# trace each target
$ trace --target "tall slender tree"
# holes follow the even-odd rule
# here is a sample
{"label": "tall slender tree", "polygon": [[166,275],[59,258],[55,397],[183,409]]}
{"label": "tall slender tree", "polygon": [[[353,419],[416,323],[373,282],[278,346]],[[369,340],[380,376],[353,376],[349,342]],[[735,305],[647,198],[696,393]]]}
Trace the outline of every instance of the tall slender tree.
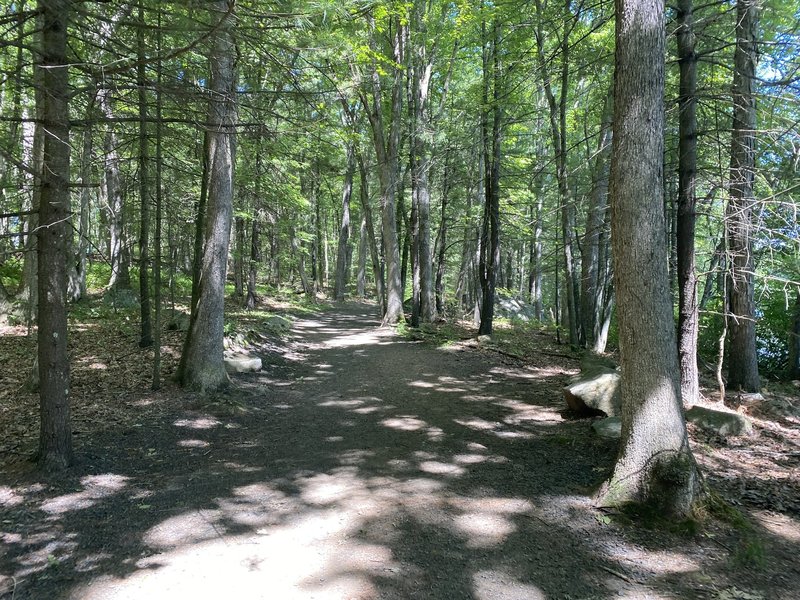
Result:
{"label": "tall slender tree", "polygon": [[211,53],[209,59],[210,68],[209,105],[207,128],[207,202],[205,218],[205,231],[197,289],[197,300],[193,309],[179,367],[178,377],[183,386],[207,392],[227,384],[228,379],[223,360],[224,314],[224,294],[232,215],[236,112],[235,39],[235,3],[228,0],[215,0],[208,6],[213,28]]}
{"label": "tall slender tree", "polygon": [[70,175],[69,68],[67,57],[67,34],[72,4],[70,0],[40,0],[38,7],[42,22],[42,55],[36,67],[41,73],[42,88],[35,90],[42,98],[42,125],[45,130],[42,169],[40,173],[41,199],[39,210],[38,253],[38,338],[39,390],[41,422],[38,455],[39,464],[46,469],[60,469],[69,465],[73,456],[70,419],[70,380],[67,341],[66,287],[67,281],[66,255],[68,238],[69,179]]}
{"label": "tall slender tree", "polygon": [[667,248],[664,225],[663,188],[664,3],[659,0],[616,0],[615,101],[611,181],[612,239],[616,283],[621,357],[622,433],[619,454],[611,477],[601,490],[598,501],[603,506],[640,502],[658,505],[666,512],[682,516],[692,511],[698,489],[698,471],[689,446],[680,398],[680,386],[677,351],[667,268]]}
{"label": "tall slender tree", "polygon": [[755,263],[752,240],[754,197],[753,191],[755,159],[756,110],[754,90],[757,55],[758,0],[738,0],[736,19],[736,43],[734,55],[733,94],[733,124],[731,138],[731,151],[729,199],[726,215],[729,261],[729,312],[727,316],[729,337],[728,358],[728,388],[756,392],[760,387],[756,347],[754,284]]}

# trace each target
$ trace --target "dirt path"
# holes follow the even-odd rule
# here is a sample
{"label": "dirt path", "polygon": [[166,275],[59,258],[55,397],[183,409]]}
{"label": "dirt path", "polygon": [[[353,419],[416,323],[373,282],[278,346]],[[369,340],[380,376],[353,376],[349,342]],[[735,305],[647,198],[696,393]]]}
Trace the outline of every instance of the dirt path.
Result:
{"label": "dirt path", "polygon": [[[611,524],[592,508],[588,492],[607,475],[616,445],[590,436],[587,421],[564,421],[559,390],[568,372],[555,364],[515,365],[498,355],[454,345],[445,349],[403,340],[376,326],[372,307],[352,304],[297,322],[292,352],[267,364],[263,373],[239,378],[236,398],[244,410],[231,415],[218,410],[182,411],[165,420],[162,415],[144,416],[136,427],[79,442],[83,460],[60,480],[0,481],[0,598],[67,598],[94,600],[182,598],[205,599],[392,599],[423,598],[488,600],[554,598],[762,598],[755,592],[762,583],[782,594],[798,576],[790,571],[786,581],[731,568],[727,550],[710,539],[674,537]],[[720,595],[744,590],[742,577],[754,596]]]}

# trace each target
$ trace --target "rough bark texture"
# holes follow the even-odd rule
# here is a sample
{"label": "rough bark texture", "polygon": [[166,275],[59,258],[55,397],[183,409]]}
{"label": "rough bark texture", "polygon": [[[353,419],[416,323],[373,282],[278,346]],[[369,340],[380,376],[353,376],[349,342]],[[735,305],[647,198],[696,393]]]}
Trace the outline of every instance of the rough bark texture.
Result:
{"label": "rough bark texture", "polygon": [[756,39],[758,20],[756,0],[739,0],[737,4],[736,46],[734,58],[733,94],[734,114],[731,140],[730,197],[727,209],[729,267],[728,364],[728,389],[757,392],[760,388],[756,348],[754,281],[755,264],[752,245],[752,213],[754,204],[753,187],[755,159],[754,151],[756,123],[755,100],[753,93],[757,58]]}
{"label": "rough bark texture", "polygon": [[609,95],[605,105],[592,176],[592,190],[586,220],[586,229],[583,239],[581,271],[581,336],[586,347],[596,352],[605,351],[601,333],[603,322],[603,316],[608,299],[606,295],[606,280],[605,257],[601,263],[602,245],[607,219],[609,163],[611,151],[612,125],[613,112],[613,91]]}
{"label": "rough bark texture", "polygon": [[414,24],[409,55],[411,65],[410,100],[409,112],[411,119],[411,171],[413,198],[416,215],[416,225],[414,230],[415,278],[415,296],[419,303],[418,317],[421,322],[432,322],[436,316],[433,281],[433,261],[430,244],[430,203],[429,174],[431,163],[430,151],[431,123],[429,107],[429,93],[435,52],[429,52],[426,19],[422,14],[421,2],[416,2],[412,14]]}
{"label": "rough bark texture", "polygon": [[217,0],[210,6],[211,22],[219,24],[213,35],[213,47],[210,56],[210,95],[208,122],[208,195],[205,220],[205,234],[196,307],[192,312],[190,324],[179,367],[179,380],[183,386],[206,393],[227,384],[228,378],[223,361],[224,309],[224,290],[232,215],[236,107],[235,100],[235,45],[233,37],[233,5],[226,0]]}
{"label": "rough bark texture", "polygon": [[492,26],[492,36],[490,41],[486,39],[485,24],[483,25],[485,42],[483,56],[483,108],[482,120],[484,199],[484,208],[479,261],[479,277],[482,293],[480,309],[479,335],[492,335],[496,284],[500,266],[501,249],[500,243],[499,193],[501,148],[501,126],[500,87],[499,31],[496,21]]}
{"label": "rough bark texture", "polygon": [[664,4],[656,0],[617,0],[616,5],[615,103],[611,187],[613,257],[616,280],[621,358],[622,434],[619,455],[611,478],[600,492],[599,504],[605,506],[636,502],[657,504],[666,513],[685,515],[691,511],[698,487],[697,469],[689,447],[681,403],[678,363],[667,267],[667,247],[664,227],[663,190]]}
{"label": "rough bark texture", "polygon": [[140,320],[140,347],[148,347],[153,344],[152,333],[150,286],[149,270],[150,266],[150,207],[151,201],[149,173],[150,164],[149,153],[149,146],[147,96],[145,62],[145,26],[143,6],[140,2],[138,9],[137,47],[138,53],[137,77],[139,112],[140,121],[139,126],[139,189],[140,201],[139,264]]}
{"label": "rough bark texture", "polygon": [[38,284],[38,358],[40,377],[39,387],[41,422],[38,455],[39,464],[46,469],[58,469],[67,467],[72,459],[69,390],[69,364],[67,348],[66,279],[67,274],[66,261],[68,226],[70,156],[68,108],[69,86],[66,52],[70,2],[66,0],[42,1],[38,2],[43,22],[42,37],[43,45],[41,63],[37,68],[43,70],[43,89],[36,91],[43,96],[43,126],[47,133],[44,137],[44,157],[41,175],[41,202],[39,211],[38,254],[39,271]]}
{"label": "rough bark texture", "polygon": [[677,14],[679,24],[676,31],[680,72],[679,111],[679,147],[677,227],[677,272],[679,305],[678,328],[678,343],[681,378],[681,394],[684,405],[693,405],[699,399],[699,386],[697,360],[697,340],[699,323],[697,289],[697,279],[695,271],[695,196],[697,141],[696,112],[697,108],[696,86],[697,80],[697,57],[695,51],[695,35],[693,29],[693,0],[679,0]]}
{"label": "rough bark texture", "polygon": [[[383,113],[383,99],[381,80],[377,63],[373,61],[371,72],[371,102],[363,95],[362,100],[367,110],[378,166],[378,172],[381,189],[382,229],[383,246],[386,269],[386,301],[383,321],[384,325],[392,325],[403,320],[403,281],[401,275],[400,252],[397,231],[396,202],[399,185],[399,155],[403,85],[402,69],[395,67],[392,80],[388,134],[385,128]],[[397,65],[403,65],[403,27],[396,18],[393,22],[389,33],[393,59]],[[377,52],[375,24],[370,17],[370,43],[373,51]]]}

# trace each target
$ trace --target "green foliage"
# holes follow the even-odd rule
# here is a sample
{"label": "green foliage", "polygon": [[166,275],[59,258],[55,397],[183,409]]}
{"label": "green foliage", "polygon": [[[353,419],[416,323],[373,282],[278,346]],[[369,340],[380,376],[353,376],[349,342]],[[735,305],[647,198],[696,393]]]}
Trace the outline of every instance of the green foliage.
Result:
{"label": "green foliage", "polygon": [[17,288],[21,283],[23,275],[23,262],[21,257],[17,255],[12,255],[0,263],[0,280],[5,287],[12,290]]}

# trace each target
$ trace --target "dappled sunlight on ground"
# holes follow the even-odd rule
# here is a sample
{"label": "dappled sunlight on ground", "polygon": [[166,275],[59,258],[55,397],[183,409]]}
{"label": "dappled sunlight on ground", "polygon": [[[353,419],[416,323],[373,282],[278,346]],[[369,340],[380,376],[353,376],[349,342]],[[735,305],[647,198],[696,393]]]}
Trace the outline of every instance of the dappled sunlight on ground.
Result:
{"label": "dappled sunlight on ground", "polygon": [[[61,482],[0,485],[0,596],[81,600],[258,599],[402,600],[424,598],[488,600],[697,598],[716,600],[731,572],[721,540],[676,538],[622,527],[594,507],[590,494],[609,472],[616,450],[615,443],[593,437],[587,421],[565,421],[560,387],[571,370],[543,361],[533,367],[506,361],[473,345],[468,349],[438,349],[377,327],[377,320],[362,306],[295,322],[296,345],[260,373],[244,375],[220,406],[198,404],[163,415],[143,413],[136,426],[83,442],[82,452],[89,457]],[[797,549],[800,537],[797,520],[763,513],[762,532]]]}

